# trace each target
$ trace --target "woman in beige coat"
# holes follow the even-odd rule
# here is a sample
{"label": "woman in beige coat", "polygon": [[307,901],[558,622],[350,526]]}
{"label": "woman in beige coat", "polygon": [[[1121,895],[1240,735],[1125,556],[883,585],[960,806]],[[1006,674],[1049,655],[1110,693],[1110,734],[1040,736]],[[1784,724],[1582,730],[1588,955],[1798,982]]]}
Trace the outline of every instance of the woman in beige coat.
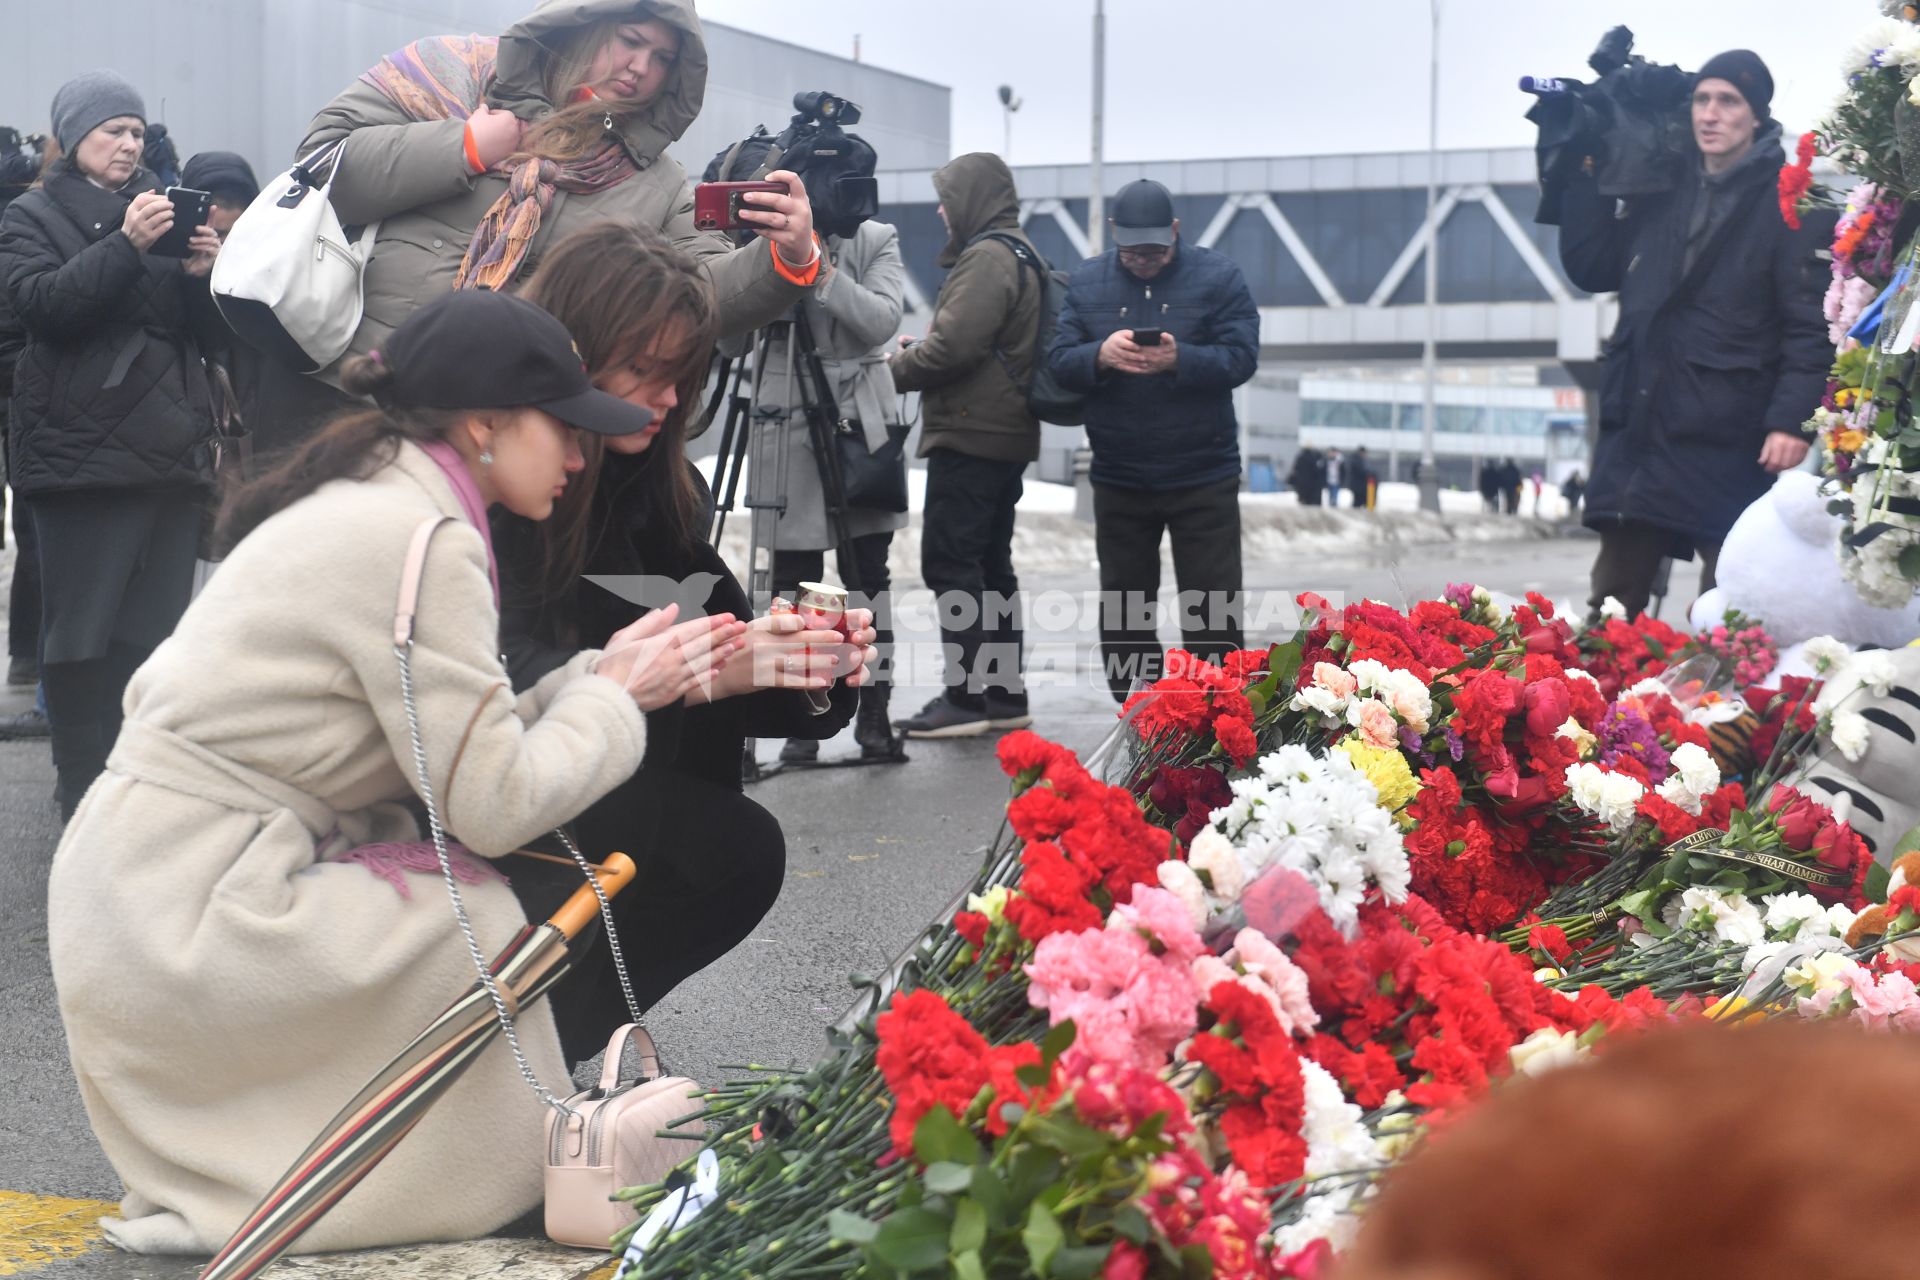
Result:
{"label": "woman in beige coat", "polygon": [[[94,1131],[127,1191],[109,1238],[134,1252],[203,1253],[215,1250],[342,1103],[475,978],[466,945],[408,807],[417,792],[392,630],[402,564],[423,521],[446,520],[429,545],[411,657],[432,790],[447,828],[472,852],[457,863],[480,946],[494,953],[526,923],[513,890],[490,863],[577,814],[636,770],[645,751],[645,712],[675,702],[725,664],[746,628],[726,616],[675,625],[672,610],[649,615],[515,698],[497,651],[498,589],[485,511],[490,504],[542,520],[583,462],[574,428],[612,435],[644,430],[652,414],[592,388],[564,327],[533,304],[498,292],[461,292],[427,305],[347,372],[349,386],[386,407],[339,420],[229,502],[225,528],[240,541],[174,632],[132,679],[119,743],[67,829],[50,871],[49,944],[71,1057]],[[317,1251],[485,1235],[540,1203],[542,1110],[503,1044],[495,1044],[372,1174],[296,1244]],[[544,1002],[519,1015],[519,1040],[549,1088],[567,1079],[552,1019]]]}

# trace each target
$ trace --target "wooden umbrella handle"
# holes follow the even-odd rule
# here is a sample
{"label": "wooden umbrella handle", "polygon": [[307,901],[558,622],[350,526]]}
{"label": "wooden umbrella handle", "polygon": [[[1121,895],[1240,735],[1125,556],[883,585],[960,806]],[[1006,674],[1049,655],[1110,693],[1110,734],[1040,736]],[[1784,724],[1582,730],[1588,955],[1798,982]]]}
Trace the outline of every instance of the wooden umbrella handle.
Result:
{"label": "wooden umbrella handle", "polygon": [[[548,922],[569,939],[576,938],[589,923],[599,918],[600,903],[590,884],[582,884],[550,918]],[[608,855],[596,870],[602,891],[610,898],[616,895],[637,877],[637,867],[627,855],[616,852]]]}

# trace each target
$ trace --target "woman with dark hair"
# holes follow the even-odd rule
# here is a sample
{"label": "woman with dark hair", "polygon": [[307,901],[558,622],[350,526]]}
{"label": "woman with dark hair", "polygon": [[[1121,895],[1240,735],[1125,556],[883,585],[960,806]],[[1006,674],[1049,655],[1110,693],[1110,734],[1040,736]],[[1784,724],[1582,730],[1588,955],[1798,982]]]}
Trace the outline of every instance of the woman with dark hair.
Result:
{"label": "woman with dark hair", "polygon": [[194,228],[185,260],[151,252],[174,222],[173,208],[141,163],[146,110],[135,88],[110,71],[95,71],[65,83],[52,100],[52,132],[62,152],[39,186],[11,202],[0,219],[0,283],[26,340],[15,365],[9,429],[10,482],[34,531],[41,585],[40,651],[60,811],[67,818],[104,765],[120,725],[122,692],[134,670],[172,629],[190,598],[212,472],[213,419],[200,339],[216,323],[204,282],[219,244],[209,227]]}
{"label": "woman with dark hair", "polygon": [[[551,249],[525,292],[572,331],[596,386],[656,414],[648,430],[607,442],[550,523],[496,516],[495,537],[503,564],[503,648],[517,687],[529,686],[566,658],[581,636],[628,624],[638,612],[677,603],[688,617],[703,612],[750,616],[751,606],[737,579],[702,535],[710,496],[686,457],[687,415],[696,406],[717,321],[709,287],[693,260],[650,230],[607,221],[576,233]],[[740,943],[771,907],[785,878],[784,837],[774,816],[741,793],[742,750],[745,738],[830,737],[850,721],[874,654],[871,612],[851,609],[842,633],[801,633],[797,616],[773,616],[752,623],[740,654],[708,689],[649,713],[647,759],[636,772],[572,822],[573,832],[589,856],[617,847],[636,856],[640,878],[615,906],[635,994],[643,1009]],[[577,970],[554,998],[579,1014],[563,1018],[563,1046],[574,1061],[593,1055],[627,1016],[609,956]],[[572,890],[563,873],[542,884],[515,878],[530,913]]]}
{"label": "woman with dark hair", "polygon": [[[50,954],[71,1057],[93,1128],[128,1193],[108,1236],[133,1252],[209,1253],[228,1236],[336,1108],[475,979],[468,947],[412,808],[420,791],[411,707],[438,811],[458,845],[452,864],[479,946],[492,955],[528,922],[495,859],[517,880],[524,843],[574,816],[633,773],[647,747],[647,715],[717,678],[746,631],[726,615],[680,623],[669,609],[613,632],[605,650],[574,653],[535,687],[515,696],[498,654],[498,585],[485,510],[492,505],[541,521],[584,466],[578,434],[633,435],[651,415],[591,387],[565,328],[528,301],[476,291],[431,302],[345,375],[383,408],[343,417],[229,500],[221,531],[236,546],[128,689],[126,721],[106,771],[81,804],[54,857],[48,892]],[[490,1048],[367,1182],[299,1239],[302,1252],[484,1236],[540,1203],[542,1108],[503,1043]],[[540,1002],[517,1012],[518,1038],[533,1072],[551,1088],[567,1079],[556,1028],[567,1009]],[[394,641],[398,592],[421,530],[438,526],[426,545],[405,687]]]}

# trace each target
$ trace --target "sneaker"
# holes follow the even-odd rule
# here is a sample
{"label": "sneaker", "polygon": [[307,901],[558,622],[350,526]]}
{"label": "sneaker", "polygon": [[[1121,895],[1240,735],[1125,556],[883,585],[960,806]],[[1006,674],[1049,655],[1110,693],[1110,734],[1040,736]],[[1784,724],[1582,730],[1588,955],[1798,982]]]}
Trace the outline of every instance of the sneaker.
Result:
{"label": "sneaker", "polygon": [[896,725],[907,737],[920,739],[976,736],[989,730],[989,722],[984,708],[970,708],[959,705],[943,693],[934,697],[920,712]]}
{"label": "sneaker", "polygon": [[819,744],[817,740],[799,739],[787,739],[779,754],[779,760],[784,763],[815,763],[819,757]]}
{"label": "sneaker", "polygon": [[0,741],[42,739],[50,737],[49,719],[35,708],[18,714],[0,718]]}
{"label": "sneaker", "polygon": [[985,696],[985,712],[988,719],[988,728],[995,730],[1015,730],[1029,727],[1033,722],[1027,694],[1010,694],[989,692]]}
{"label": "sneaker", "polygon": [[39,675],[37,662],[32,655],[18,655],[10,658],[7,677],[7,684],[12,687],[32,687],[38,683]]}

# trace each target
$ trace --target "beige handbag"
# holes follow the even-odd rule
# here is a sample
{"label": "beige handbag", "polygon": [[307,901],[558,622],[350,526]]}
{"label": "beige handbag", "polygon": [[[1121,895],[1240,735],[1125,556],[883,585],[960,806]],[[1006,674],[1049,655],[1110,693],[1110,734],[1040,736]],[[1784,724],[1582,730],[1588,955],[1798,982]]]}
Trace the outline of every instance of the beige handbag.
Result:
{"label": "beige handbag", "polygon": [[[599,1085],[561,1101],[539,1081],[521,1048],[512,1011],[496,986],[466,911],[450,861],[447,838],[438,813],[422,741],[408,652],[429,544],[436,529],[453,518],[433,516],[416,529],[404,566],[394,636],[414,757],[434,848],[460,928],[482,985],[490,996],[520,1073],[548,1111],[545,1152],[545,1216],[547,1233],[557,1243],[606,1251],[613,1236],[638,1220],[630,1204],[612,1198],[619,1189],[662,1181],[675,1166],[696,1152],[705,1129],[697,1118],[699,1085],[684,1077],[662,1077],[654,1043],[640,1023],[640,1012],[621,952],[608,898],[576,845],[563,829],[555,833],[599,899],[604,936],[632,1022],[617,1029],[609,1041]],[[633,1038],[642,1058],[642,1079],[620,1084],[623,1050]],[[523,851],[524,856],[565,863],[566,859]],[[679,1132],[679,1138],[658,1136],[663,1129]]]}
{"label": "beige handbag", "polygon": [[[658,1182],[696,1150],[705,1130],[697,1118],[699,1085],[686,1077],[662,1075],[652,1039],[640,1024],[628,1024],[615,1031],[608,1044],[598,1086],[566,1099],[567,1112],[549,1111],[545,1181],[545,1227],[550,1239],[562,1244],[606,1250],[612,1237],[637,1221],[631,1204],[611,1198],[620,1189]],[[620,1079],[623,1051],[631,1039],[640,1050],[641,1078],[623,1084]]]}

